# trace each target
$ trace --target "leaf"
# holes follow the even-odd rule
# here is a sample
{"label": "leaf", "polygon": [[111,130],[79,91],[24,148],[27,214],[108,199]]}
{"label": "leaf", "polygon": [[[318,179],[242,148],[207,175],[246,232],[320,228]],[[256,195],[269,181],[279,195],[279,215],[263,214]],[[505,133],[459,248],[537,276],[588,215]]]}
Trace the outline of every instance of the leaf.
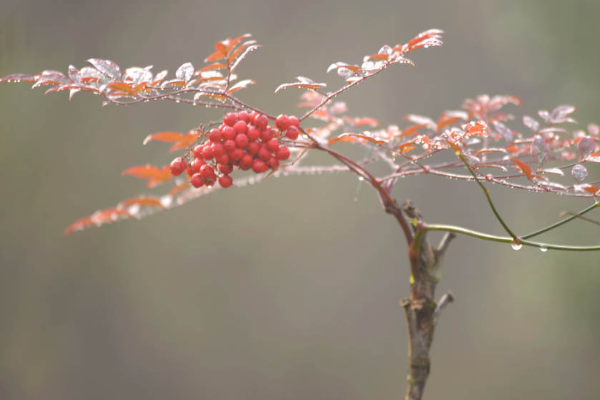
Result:
{"label": "leaf", "polygon": [[370,56],[366,59],[369,61],[387,61],[389,57],[389,55],[385,53],[379,53]]}
{"label": "leaf", "polygon": [[250,79],[246,79],[238,82],[231,86],[227,91],[228,95],[236,91],[243,89],[252,84],[253,84],[257,83],[255,81]]}
{"label": "leaf", "polygon": [[583,188],[590,193],[595,196],[599,193],[600,189],[599,187],[595,186],[587,186]]}
{"label": "leaf", "polygon": [[531,148],[530,153],[532,157],[537,164],[540,169],[550,158],[550,150],[548,146],[543,137],[539,135],[535,135]]}
{"label": "leaf", "polygon": [[162,169],[155,166],[149,165],[142,165],[138,166],[134,166],[127,169],[122,172],[122,176],[130,175],[140,179],[144,179],[148,180],[147,187],[153,187],[159,184],[172,178],[170,171],[168,166],[163,167]]}
{"label": "leaf", "polygon": [[550,116],[550,120],[554,123],[565,123],[567,122],[572,123],[576,123],[575,119],[567,118],[568,115],[577,111],[576,107],[569,105],[560,105],[555,108],[552,112]]}
{"label": "leaf", "polygon": [[184,149],[190,147],[195,144],[199,136],[199,134],[197,131],[191,130],[186,135],[183,140],[177,142],[169,149],[169,153],[182,149]]}
{"label": "leaf", "polygon": [[585,136],[578,139],[577,148],[582,158],[585,158],[589,156],[595,149],[595,143],[593,139],[589,136]]}
{"label": "leaf", "polygon": [[275,93],[288,88],[294,87],[298,88],[302,88],[315,91],[320,88],[325,88],[327,84],[323,83],[316,83],[313,81],[311,79],[299,76],[298,78],[298,82],[293,83],[289,83],[283,84],[276,88]]}
{"label": "leaf", "polygon": [[534,132],[537,132],[539,128],[539,122],[532,118],[528,116],[523,116],[523,124],[527,127]]}
{"label": "leaf", "polygon": [[513,104],[518,106],[522,106],[522,102],[520,98],[515,96],[500,95],[498,96],[494,96],[489,102],[487,108],[488,108],[488,112],[492,112],[497,110],[507,104]]}
{"label": "leaf", "polygon": [[335,138],[333,138],[328,141],[329,146],[337,142],[355,142],[359,141],[364,140],[374,143],[380,146],[387,144],[386,140],[379,140],[375,138],[363,134],[349,133],[344,133],[339,136]]}
{"label": "leaf", "polygon": [[113,79],[118,80],[121,78],[121,74],[119,66],[115,63],[109,60],[99,59],[90,59],[86,60],[95,67],[98,71],[107,76]]}
{"label": "leaf", "polygon": [[0,82],[34,82],[38,79],[34,76],[25,74],[12,74],[1,78],[0,77]]}
{"label": "leaf", "polygon": [[571,173],[574,179],[579,183],[583,182],[587,177],[588,176],[588,172],[586,168],[582,165],[581,164],[577,164],[575,165],[574,165],[571,171]]}
{"label": "leaf", "polygon": [[495,128],[502,136],[507,143],[511,143],[513,140],[513,135],[512,130],[505,125],[501,122],[497,121],[494,121],[493,124]]}
{"label": "leaf", "polygon": [[176,132],[160,132],[153,134],[149,135],[144,139],[143,144],[144,145],[151,141],[174,142],[179,142],[185,140],[185,136],[183,134]]}
{"label": "leaf", "polygon": [[470,138],[474,136],[487,136],[488,128],[484,121],[473,121],[469,123],[462,126],[465,131],[464,138]]}
{"label": "leaf", "polygon": [[130,218],[131,216],[127,210],[115,208],[109,208],[100,210],[90,216],[80,219],[76,221],[70,225],[65,229],[64,234],[66,236],[76,231],[92,226],[98,226],[104,223],[114,222],[119,219],[126,218]]}
{"label": "leaf", "polygon": [[160,199],[155,197],[145,196],[135,197],[123,200],[117,206],[118,209],[122,209],[128,207],[136,205],[137,206],[152,206],[156,207],[165,208]]}
{"label": "leaf", "polygon": [[194,74],[194,68],[192,64],[193,63],[188,62],[183,64],[177,69],[176,74],[176,78],[183,81],[187,84],[193,76]]}
{"label": "leaf", "polygon": [[228,63],[230,66],[230,71],[233,72],[237,67],[241,61],[245,58],[247,54],[261,47],[260,45],[256,45],[254,41],[249,41],[244,43],[238,48],[232,52],[228,59]]}
{"label": "leaf", "polygon": [[529,180],[533,177],[531,168],[526,164],[520,160],[519,160],[515,158],[511,158],[510,160],[517,165],[520,170],[526,175]]}
{"label": "leaf", "polygon": [[134,94],[134,91],[130,85],[126,83],[122,82],[112,82],[108,84],[107,83],[106,88],[115,91],[119,91],[132,95]]}
{"label": "leaf", "polygon": [[455,122],[461,120],[466,120],[468,117],[467,113],[463,111],[446,111],[441,114],[439,119],[435,130],[439,132],[443,128],[454,123]]}

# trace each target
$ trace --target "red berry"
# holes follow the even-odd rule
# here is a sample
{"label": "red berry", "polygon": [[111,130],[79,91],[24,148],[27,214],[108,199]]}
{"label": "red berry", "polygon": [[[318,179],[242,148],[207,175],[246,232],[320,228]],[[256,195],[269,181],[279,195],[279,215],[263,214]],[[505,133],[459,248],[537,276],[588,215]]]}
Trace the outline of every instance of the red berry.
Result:
{"label": "red berry", "polygon": [[193,187],[198,188],[204,185],[206,182],[200,173],[196,173],[191,177],[190,182]]}
{"label": "red berry", "polygon": [[221,141],[221,136],[222,138],[221,132],[220,130],[215,128],[216,129],[212,129],[209,134],[209,140],[212,142],[217,142]]}
{"label": "red berry", "polygon": [[233,140],[228,140],[224,142],[224,147],[228,152],[232,151],[237,147],[235,141]]}
{"label": "red berry", "polygon": [[229,140],[234,138],[236,134],[236,132],[233,127],[227,126],[225,126],[221,129],[222,137],[225,140]]}
{"label": "red berry", "polygon": [[272,129],[268,128],[261,130],[261,140],[265,142],[266,142],[273,138],[273,133]]}
{"label": "red berry", "polygon": [[250,121],[250,115],[245,111],[240,111],[242,112],[238,113],[238,119],[247,123]]}
{"label": "red berry", "polygon": [[276,124],[277,128],[283,131],[287,129],[289,125],[289,119],[287,115],[282,114],[278,116],[276,120]]}
{"label": "red berry", "polygon": [[286,160],[288,159],[290,155],[290,151],[287,146],[280,146],[276,153],[276,158],[280,160]]}
{"label": "red berry", "polygon": [[188,165],[186,169],[187,170],[187,174],[190,178],[194,173],[196,173],[191,166],[192,165]]}
{"label": "red berry", "polygon": [[254,113],[253,111],[251,115],[250,113],[250,122],[251,124],[255,124],[255,120],[258,115],[261,115],[256,111],[254,111]]}
{"label": "red berry", "polygon": [[203,158],[208,161],[209,159],[210,161],[213,157],[212,147],[208,146],[204,146],[202,150],[202,158]]}
{"label": "red berry", "polygon": [[214,179],[216,176],[213,167],[209,165],[205,164],[200,169],[199,175],[200,174],[203,178]]}
{"label": "red berry", "polygon": [[294,126],[298,128],[299,128],[299,121],[297,117],[293,116],[288,116],[289,126]]}
{"label": "red berry", "polygon": [[222,155],[214,158],[219,164],[227,164],[229,161],[229,155],[226,153]]}
{"label": "red berry", "polygon": [[248,154],[244,154],[242,158],[240,160],[239,167],[243,169],[246,167],[248,169],[252,166],[254,159],[252,155]]}
{"label": "red berry", "polygon": [[239,134],[246,133],[247,129],[247,123],[244,121],[237,121],[233,126],[234,131]]}
{"label": "red berry", "polygon": [[260,137],[260,130],[253,126],[249,126],[246,134],[248,135],[249,140],[254,141],[259,139]]}
{"label": "red berry", "polygon": [[265,115],[261,114],[257,116],[256,116],[254,121],[254,125],[259,129],[263,129],[267,127],[268,125],[268,119]]}
{"label": "red berry", "polygon": [[241,160],[244,154],[243,150],[239,148],[236,148],[229,153],[230,160],[237,161]]}
{"label": "red berry", "polygon": [[223,120],[225,124],[229,126],[233,126],[238,119],[238,115],[235,113],[229,113],[225,115]]}
{"label": "red berry", "polygon": [[257,142],[249,142],[245,149],[248,154],[253,155],[257,154],[260,148],[260,144]]}
{"label": "red berry", "polygon": [[230,164],[226,164],[226,163],[224,164],[218,164],[218,168],[221,173],[226,174],[226,175],[231,173],[233,170],[233,166]]}
{"label": "red berry", "polygon": [[229,175],[225,174],[226,175],[222,175],[218,180],[219,183],[221,187],[226,188],[230,187],[232,185],[233,181],[233,180]]}
{"label": "red berry", "polygon": [[271,155],[268,149],[266,148],[261,148],[258,152],[258,158],[263,161],[266,162],[270,159]]}
{"label": "red berry", "polygon": [[247,146],[249,141],[247,135],[241,133],[236,136],[235,141],[236,146],[240,148],[243,148]]}
{"label": "red berry", "polygon": [[272,157],[268,160],[267,165],[268,167],[275,170],[276,169],[279,167],[279,161],[277,158],[273,157]]}
{"label": "red berry", "polygon": [[254,160],[252,166],[252,170],[256,173],[261,173],[266,171],[267,170],[267,166],[264,161],[257,159],[258,160]]}
{"label": "red berry", "polygon": [[186,162],[180,157],[176,157],[170,164],[170,170],[171,174],[175,176],[179,176],[186,168],[187,166]]}
{"label": "red berry", "polygon": [[267,149],[272,152],[276,152],[279,148],[279,142],[277,139],[273,138],[267,142]]}
{"label": "red berry", "polygon": [[191,167],[194,172],[199,172],[201,166],[205,164],[204,160],[200,158],[196,158],[191,164]]}
{"label": "red berry", "polygon": [[202,151],[204,147],[203,145],[198,145],[194,147],[193,152],[194,156],[197,158],[202,158]]}
{"label": "red berry", "polygon": [[215,158],[225,154],[225,147],[220,143],[213,143],[211,147],[212,151],[212,153]]}
{"label": "red berry", "polygon": [[298,138],[299,134],[299,129],[295,126],[290,126],[286,131],[286,135],[289,139],[294,140],[295,140]]}

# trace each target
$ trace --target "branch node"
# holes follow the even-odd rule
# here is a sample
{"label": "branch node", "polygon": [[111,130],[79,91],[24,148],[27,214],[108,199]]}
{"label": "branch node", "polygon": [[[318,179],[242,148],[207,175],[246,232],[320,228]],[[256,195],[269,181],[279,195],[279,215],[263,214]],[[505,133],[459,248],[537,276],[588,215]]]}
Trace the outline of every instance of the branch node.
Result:
{"label": "branch node", "polygon": [[434,325],[437,325],[437,323],[442,311],[449,303],[454,302],[455,298],[453,293],[451,291],[447,291],[447,292],[443,294],[438,302],[433,314],[433,319]]}

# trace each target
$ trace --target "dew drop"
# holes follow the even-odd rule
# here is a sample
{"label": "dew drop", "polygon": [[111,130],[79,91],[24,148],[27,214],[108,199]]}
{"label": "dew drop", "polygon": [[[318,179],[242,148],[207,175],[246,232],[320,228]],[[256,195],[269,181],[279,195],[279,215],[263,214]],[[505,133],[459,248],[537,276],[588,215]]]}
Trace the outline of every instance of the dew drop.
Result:
{"label": "dew drop", "polygon": [[364,181],[364,177],[360,176],[358,178],[359,181]]}
{"label": "dew drop", "polygon": [[548,248],[544,247],[540,247],[540,249],[539,247],[540,251],[544,253],[548,251]]}
{"label": "dew drop", "polygon": [[516,251],[521,249],[523,245],[520,243],[512,243],[511,246],[513,249],[513,250],[517,250]]}

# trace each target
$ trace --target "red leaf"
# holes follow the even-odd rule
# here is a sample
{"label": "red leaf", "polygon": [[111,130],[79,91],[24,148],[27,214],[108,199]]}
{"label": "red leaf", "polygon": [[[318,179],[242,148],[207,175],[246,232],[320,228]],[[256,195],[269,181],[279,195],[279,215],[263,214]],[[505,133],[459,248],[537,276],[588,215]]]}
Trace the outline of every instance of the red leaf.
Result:
{"label": "red leaf", "polygon": [[586,186],[588,187],[584,187],[584,189],[593,195],[595,195],[600,191],[600,187],[594,186]]}
{"label": "red leaf", "polygon": [[166,166],[161,169],[155,166],[149,165],[141,165],[137,166],[131,167],[123,171],[122,176],[130,175],[140,179],[144,179],[148,180],[147,187],[153,187],[159,184],[172,178],[170,171],[169,166]]}
{"label": "red leaf", "polygon": [[511,158],[510,160],[517,165],[522,172],[526,175],[528,179],[531,179],[532,177],[532,171],[530,167],[525,163],[515,158]]}

